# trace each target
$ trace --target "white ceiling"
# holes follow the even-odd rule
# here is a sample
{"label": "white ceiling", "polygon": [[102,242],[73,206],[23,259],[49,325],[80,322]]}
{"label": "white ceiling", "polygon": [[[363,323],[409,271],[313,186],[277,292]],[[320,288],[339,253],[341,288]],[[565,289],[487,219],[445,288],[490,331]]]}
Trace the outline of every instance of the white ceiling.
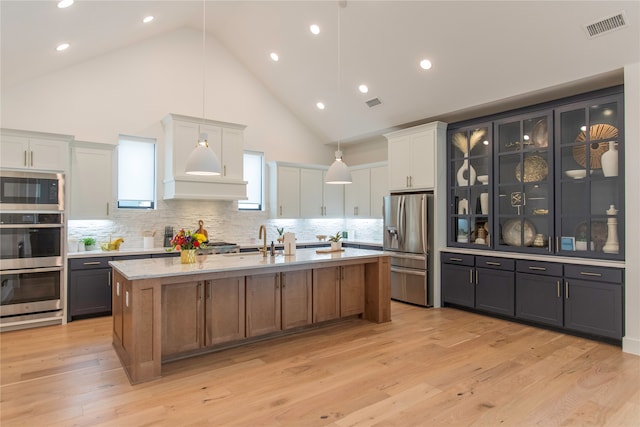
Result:
{"label": "white ceiling", "polygon": [[[459,120],[479,113],[478,106],[485,106],[484,112],[540,100],[550,96],[620,82],[622,66],[640,61],[639,1],[437,1],[206,1],[206,30],[230,50],[279,99],[325,141],[362,142],[388,130],[434,119]],[[64,10],[57,9],[55,1],[1,1],[1,83],[5,88],[55,70],[59,70],[140,41],[185,26],[202,31],[202,1],[112,1],[76,0],[76,5]],[[624,11],[629,27],[589,40],[583,26]],[[61,40],[71,42],[71,49],[61,54],[53,49]],[[423,56],[431,60],[434,68],[425,72],[417,66]],[[322,33],[314,37],[307,28],[312,22],[320,25]],[[383,104],[370,109],[364,102],[377,96]],[[359,93],[356,86],[364,81],[370,88],[368,95]],[[142,25],[140,19],[149,13],[156,17],[152,24]],[[277,64],[268,59],[270,51],[277,51],[281,59]],[[328,107],[322,112],[314,106],[321,99]]]}

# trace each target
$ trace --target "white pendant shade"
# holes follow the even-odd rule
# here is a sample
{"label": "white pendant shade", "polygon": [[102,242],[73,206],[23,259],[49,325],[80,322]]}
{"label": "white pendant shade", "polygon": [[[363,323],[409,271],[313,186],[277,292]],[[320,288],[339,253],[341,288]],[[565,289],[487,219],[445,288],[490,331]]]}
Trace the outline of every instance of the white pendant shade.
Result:
{"label": "white pendant shade", "polygon": [[185,169],[185,173],[191,175],[220,175],[221,171],[221,168],[219,160],[214,152],[209,148],[205,137],[201,136],[196,148],[192,151],[187,160]]}
{"label": "white pendant shade", "polygon": [[342,155],[341,151],[336,151],[336,159],[330,167],[327,173],[326,178],[326,184],[352,184],[352,179],[351,174],[346,164],[342,160]]}

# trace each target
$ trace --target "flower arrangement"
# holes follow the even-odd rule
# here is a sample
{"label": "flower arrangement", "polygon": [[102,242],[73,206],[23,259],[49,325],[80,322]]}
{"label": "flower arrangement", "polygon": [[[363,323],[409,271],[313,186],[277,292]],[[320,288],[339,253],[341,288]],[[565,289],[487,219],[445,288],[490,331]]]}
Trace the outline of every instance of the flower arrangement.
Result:
{"label": "flower arrangement", "polygon": [[189,230],[180,229],[178,233],[173,237],[170,243],[174,249],[179,251],[184,250],[189,250],[198,248],[207,240],[204,234],[197,233],[193,233]]}

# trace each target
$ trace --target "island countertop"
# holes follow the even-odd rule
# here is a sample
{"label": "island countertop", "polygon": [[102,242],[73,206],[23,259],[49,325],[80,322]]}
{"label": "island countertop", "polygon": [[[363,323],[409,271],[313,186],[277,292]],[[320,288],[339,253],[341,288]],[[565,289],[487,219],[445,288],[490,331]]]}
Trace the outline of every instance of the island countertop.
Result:
{"label": "island countertop", "polygon": [[267,270],[271,267],[278,269],[288,266],[329,263],[337,261],[376,259],[385,254],[381,251],[351,248],[345,248],[342,252],[318,253],[318,249],[298,249],[295,255],[289,257],[279,252],[274,256],[268,255],[264,258],[261,253],[251,252],[226,254],[204,255],[197,256],[197,262],[192,264],[182,264],[179,257],[167,258],[154,258],[118,261],[110,261],[109,265],[122,274],[127,280],[135,280],[182,276],[209,273],[216,273],[243,270],[242,271],[257,269]]}

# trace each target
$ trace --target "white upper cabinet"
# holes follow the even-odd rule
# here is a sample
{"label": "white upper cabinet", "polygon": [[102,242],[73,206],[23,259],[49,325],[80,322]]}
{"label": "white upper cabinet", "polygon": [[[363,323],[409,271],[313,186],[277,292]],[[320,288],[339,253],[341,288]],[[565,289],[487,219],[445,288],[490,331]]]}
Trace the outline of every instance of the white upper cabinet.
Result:
{"label": "white upper cabinet", "polygon": [[108,144],[95,144],[74,142],[71,149],[70,206],[69,219],[108,219],[114,207],[114,194],[113,190],[114,174],[113,157],[115,146]]}
{"label": "white upper cabinet", "polygon": [[390,133],[384,135],[388,140],[389,184],[389,191],[402,191],[433,190],[436,185],[436,146],[444,147],[446,135],[446,124],[442,122],[435,122]]}
{"label": "white upper cabinet", "polygon": [[326,181],[327,170],[323,170],[321,181],[323,186],[323,216],[334,218],[343,217],[345,212],[344,207],[344,189],[345,185],[337,184],[327,184]]}
{"label": "white upper cabinet", "polygon": [[298,167],[281,165],[276,163],[270,163],[270,182],[271,186],[270,197],[270,204],[271,216],[277,218],[296,218],[300,217],[300,168]]}
{"label": "white upper cabinet", "polygon": [[388,166],[384,166],[372,167],[370,171],[371,191],[371,217],[376,218],[383,218],[383,197],[389,194]]}
{"label": "white upper cabinet", "polygon": [[324,184],[322,180],[323,178],[323,171],[318,169],[310,169],[300,168],[300,213],[303,218],[311,218],[324,216],[323,190]]}
{"label": "white upper cabinet", "polygon": [[[168,114],[163,120],[165,135],[165,166],[164,199],[173,199],[242,200],[246,198],[246,183],[243,179],[243,132],[246,126],[242,125],[173,114]],[[221,176],[192,176],[185,173],[186,161],[196,145],[201,132],[207,133],[209,147],[216,153],[221,165]]]}
{"label": "white upper cabinet", "polygon": [[350,217],[359,217],[368,218],[371,213],[371,191],[370,168],[365,168],[363,169],[351,169],[352,183],[345,185],[345,216]]}
{"label": "white upper cabinet", "polygon": [[68,167],[69,147],[69,143],[72,139],[72,136],[3,129],[1,134],[0,155],[0,167],[12,169],[24,169],[48,171],[66,171]]}

